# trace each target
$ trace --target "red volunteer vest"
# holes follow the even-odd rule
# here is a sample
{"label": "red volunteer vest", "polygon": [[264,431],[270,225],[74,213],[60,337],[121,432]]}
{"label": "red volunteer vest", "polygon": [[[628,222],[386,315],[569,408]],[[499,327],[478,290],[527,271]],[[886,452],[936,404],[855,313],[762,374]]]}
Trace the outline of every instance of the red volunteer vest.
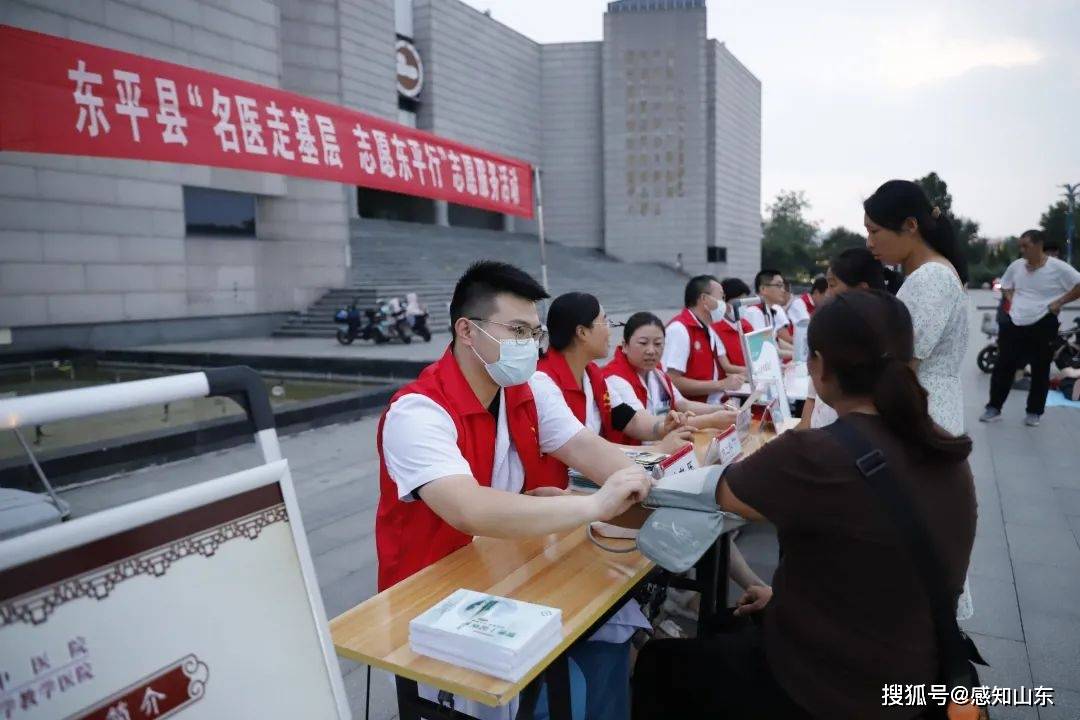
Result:
{"label": "red volunteer vest", "polygon": [[[579,386],[564,356],[556,350],[550,348],[539,361],[538,368],[549,376],[561,390],[568,406],[580,422],[586,423],[586,397],[583,388]],[[585,369],[593,394],[593,399],[598,408],[601,422],[601,433],[604,434],[611,429],[611,404],[604,380],[604,375],[597,363],[589,362]]]}
{"label": "red volunteer vest", "polygon": [[[738,329],[725,319],[712,324],[712,327],[719,337],[725,348],[727,356],[734,365],[746,367],[745,360]],[[752,332],[753,326],[744,317],[740,322],[744,334]]]}
{"label": "red volunteer vest", "polygon": [[812,316],[815,310],[815,305],[812,298],[811,294],[805,293],[800,296],[808,312],[808,314]]}
{"label": "red volunteer vest", "polygon": [[[388,473],[383,456],[382,434],[386,415],[385,411],[378,425],[377,446],[380,458],[380,498],[376,517],[375,530],[378,560],[378,589],[382,591],[441,559],[472,541],[472,537],[453,528],[421,501],[405,502],[398,499],[397,486]],[[457,443],[478,484],[491,487],[496,439],[497,421],[475,397],[449,347],[442,358],[425,369],[416,380],[399,390],[391,399],[391,404],[403,395],[415,393],[431,398],[451,416],[457,432]],[[560,476],[539,451],[538,416],[533,395],[527,383],[503,389],[503,398],[510,440],[522,463],[525,475],[524,487],[526,491],[543,486],[567,487],[565,469]]]}
{"label": "red volunteer vest", "polygon": [[[692,313],[688,307],[672,319],[668,324],[680,323],[685,326],[688,332],[690,343],[690,349],[684,376],[697,380],[712,380],[714,368],[718,379],[722,379],[727,376],[721,366],[709,333]],[[687,396],[688,400],[703,402],[707,401],[708,396]]]}
{"label": "red volunteer vest", "polygon": [[[646,385],[642,380],[637,369],[632,366],[621,347],[617,347],[613,358],[603,369],[605,377],[618,377],[628,382],[633,389],[637,398],[648,412],[648,394]],[[612,437],[608,437],[609,441],[629,445],[641,445],[640,441],[620,432],[612,431]],[[658,373],[673,404],[675,396],[674,387],[666,373],[662,371],[653,371]]]}

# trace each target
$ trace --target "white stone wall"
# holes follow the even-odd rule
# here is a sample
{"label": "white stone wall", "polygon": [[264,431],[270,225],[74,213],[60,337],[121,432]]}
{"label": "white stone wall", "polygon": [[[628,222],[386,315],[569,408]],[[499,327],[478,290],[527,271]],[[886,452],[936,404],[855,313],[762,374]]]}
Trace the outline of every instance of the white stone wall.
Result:
{"label": "white stone wall", "polygon": [[542,46],[542,94],[541,98],[542,140],[541,166],[544,178],[545,224],[546,235],[553,241],[566,245],[601,249],[603,245],[604,199],[603,171],[602,46],[600,42],[552,44]]}
{"label": "white stone wall", "polygon": [[[324,289],[344,281],[347,220],[343,188],[331,184],[286,180],[278,176],[186,165],[17,153],[0,153],[0,328],[280,312],[301,309]],[[282,22],[277,5],[267,0],[172,0],[165,2],[122,0],[6,0],[0,4],[0,22],[144,55],[273,86],[282,86]],[[258,194],[258,240],[185,237],[182,192],[184,184]]]}
{"label": "white stone wall", "polygon": [[[421,95],[418,127],[455,140],[537,164],[541,158],[541,45],[457,0],[414,0],[414,39],[425,65],[425,87]],[[519,232],[536,232],[536,222],[516,218],[512,226]]]}
{"label": "white stone wall", "polygon": [[604,248],[609,255],[629,261],[653,261],[673,265],[681,252],[685,269],[692,273],[705,262],[707,174],[706,82],[707,78],[705,9],[660,10],[609,13],[605,14],[603,58],[604,172]]}
{"label": "white stone wall", "polygon": [[721,277],[733,276],[743,278],[749,285],[760,268],[761,246],[761,82],[721,43],[710,41],[710,50],[715,79],[711,88],[714,144],[713,152],[715,181],[710,196],[713,244],[727,248],[727,263],[710,265],[711,271]]}

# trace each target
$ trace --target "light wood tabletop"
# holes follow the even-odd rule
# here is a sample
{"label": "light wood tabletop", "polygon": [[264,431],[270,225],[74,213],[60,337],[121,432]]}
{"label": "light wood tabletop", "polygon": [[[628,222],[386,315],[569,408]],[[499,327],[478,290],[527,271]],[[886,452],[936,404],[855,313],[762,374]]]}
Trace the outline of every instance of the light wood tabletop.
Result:
{"label": "light wood tabletop", "polygon": [[[386,670],[396,675],[460,695],[489,706],[500,706],[508,703],[655,568],[653,563],[637,552],[617,554],[604,551],[589,542],[582,528],[537,538],[510,540],[477,537],[472,543],[333,619],[329,625],[337,655]],[[414,653],[409,646],[409,621],[460,588],[561,608],[563,621],[561,642],[526,675],[513,683]],[[752,433],[744,444],[745,454],[756,451],[773,433]],[[715,432],[694,432],[695,451],[700,460]],[[629,547],[632,541],[607,538],[605,544]]]}
{"label": "light wood tabletop", "polygon": [[[581,527],[561,534],[523,540],[476,539],[471,544],[330,621],[331,635],[338,655],[493,706],[505,705],[522,691],[526,685],[563,652],[650,572],[654,565],[638,552],[619,554],[605,552],[590,543]],[[520,681],[513,683],[416,654],[409,648],[409,621],[460,588],[561,608],[562,612],[562,641]],[[630,541],[607,540],[608,544],[629,546]]]}

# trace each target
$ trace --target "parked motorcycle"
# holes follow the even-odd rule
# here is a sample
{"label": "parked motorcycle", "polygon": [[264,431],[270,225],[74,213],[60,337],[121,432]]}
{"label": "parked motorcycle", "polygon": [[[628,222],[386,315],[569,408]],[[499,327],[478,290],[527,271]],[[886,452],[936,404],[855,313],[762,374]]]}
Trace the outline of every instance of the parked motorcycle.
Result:
{"label": "parked motorcycle", "polygon": [[1059,369],[1080,368],[1080,317],[1075,317],[1072,326],[1060,331],[1056,340],[1052,358],[1054,363]]}
{"label": "parked motorcycle", "polygon": [[[1057,337],[1053,340],[1052,361],[1059,369],[1074,368],[1080,368],[1080,317],[1074,319],[1072,326],[1059,331]],[[982,321],[982,332],[987,335],[989,342],[978,354],[976,360],[979,369],[988,374],[992,372],[999,355],[999,350],[997,341],[999,329],[997,320],[989,313],[984,313]]]}
{"label": "parked motorcycle", "polygon": [[405,301],[406,316],[412,332],[422,337],[425,342],[430,342],[432,336],[427,324],[429,316],[425,306],[419,301],[417,293],[411,292],[406,294]]}
{"label": "parked motorcycle", "polygon": [[388,332],[389,328],[385,318],[382,314],[374,309],[366,309],[361,316],[355,298],[352,303],[346,307],[338,309],[334,315],[334,319],[338,326],[336,338],[341,345],[350,345],[355,339],[372,340],[377,344],[383,344],[390,340]]}
{"label": "parked motorcycle", "polygon": [[998,323],[994,316],[990,313],[983,313],[982,324],[981,330],[988,338],[989,342],[985,347],[981,349],[976,358],[977,365],[981,371],[988,374],[992,372],[998,358],[999,352],[997,341],[999,329]]}
{"label": "parked motorcycle", "polygon": [[389,336],[398,338],[405,344],[411,343],[411,330],[405,306],[398,297],[391,297],[386,299],[378,301],[380,313],[386,318]]}

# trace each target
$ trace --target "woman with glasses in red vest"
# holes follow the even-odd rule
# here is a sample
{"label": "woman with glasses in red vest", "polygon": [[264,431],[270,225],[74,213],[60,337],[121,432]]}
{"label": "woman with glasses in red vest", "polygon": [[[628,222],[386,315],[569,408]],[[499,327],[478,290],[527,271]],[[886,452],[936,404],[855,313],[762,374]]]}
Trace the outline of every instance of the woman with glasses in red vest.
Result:
{"label": "woman with glasses in red vest", "polygon": [[599,435],[613,442],[637,446],[643,441],[658,441],[654,447],[661,452],[673,452],[691,440],[690,428],[683,427],[683,414],[674,411],[654,415],[624,403],[613,402],[604,371],[596,363],[608,357],[612,327],[622,325],[609,320],[596,297],[588,293],[572,292],[556,297],[548,311],[549,348],[538,363],[537,371],[546,374],[562,392],[568,406],[579,421]]}
{"label": "woman with glasses in red vest", "polygon": [[603,368],[613,403],[624,403],[655,418],[673,411],[683,414],[685,425],[695,429],[727,429],[735,420],[735,411],[729,408],[691,400],[685,398],[667,374],[661,361],[664,354],[665,330],[663,323],[655,314],[640,311],[631,316],[624,326],[623,344],[616,349],[614,358]]}

